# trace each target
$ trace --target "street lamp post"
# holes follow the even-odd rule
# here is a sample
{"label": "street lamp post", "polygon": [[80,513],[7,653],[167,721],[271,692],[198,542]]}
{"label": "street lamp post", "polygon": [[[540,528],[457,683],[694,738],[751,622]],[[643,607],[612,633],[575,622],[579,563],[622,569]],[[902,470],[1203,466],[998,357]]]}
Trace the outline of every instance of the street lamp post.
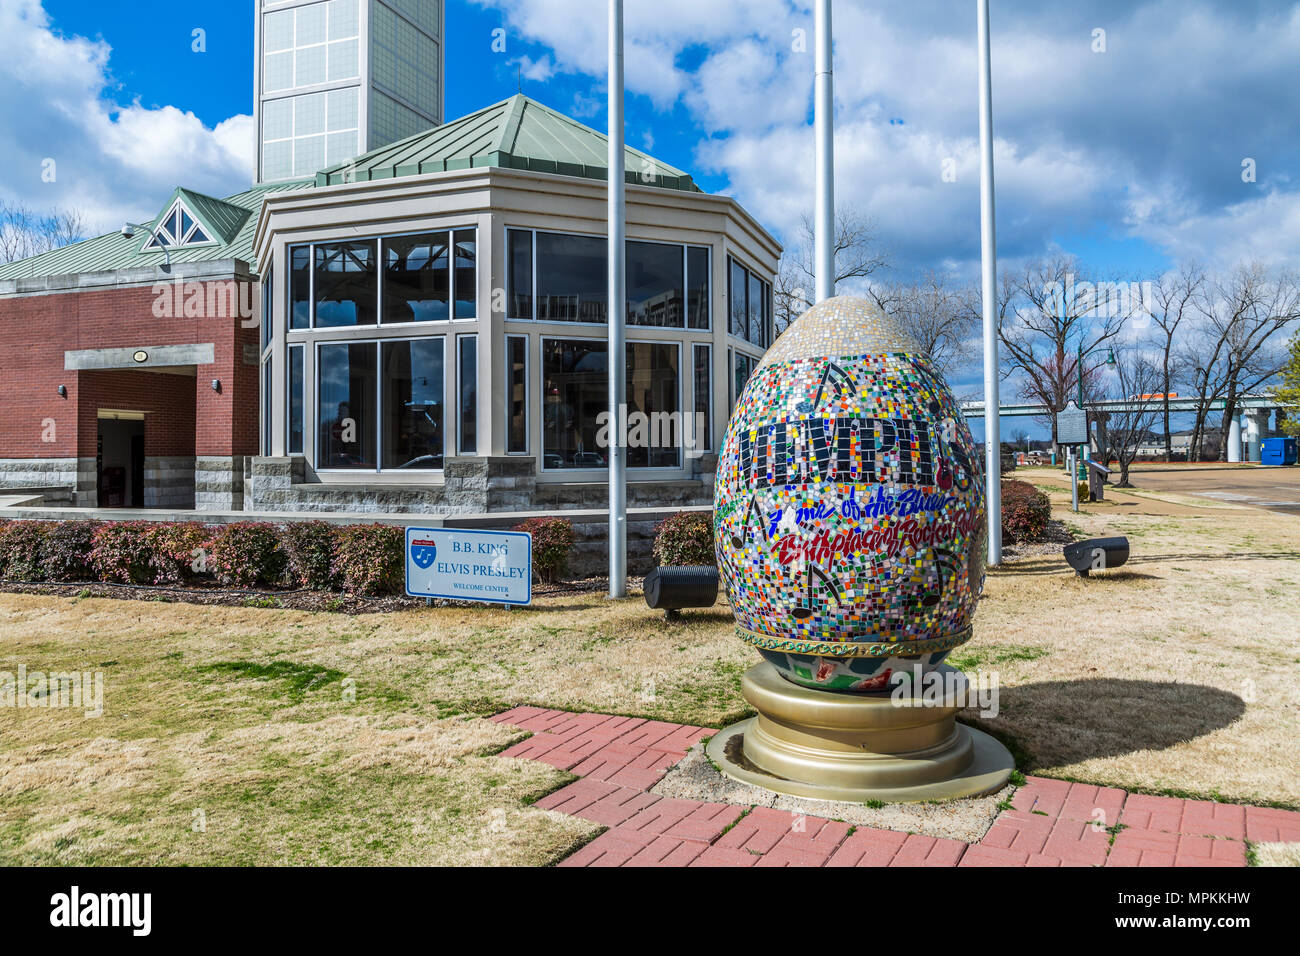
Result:
{"label": "street lamp post", "polygon": [[[1078,406],[1080,410],[1084,410],[1084,362],[1087,356],[1091,355],[1096,349],[1085,352],[1082,339],[1078,345],[1077,371],[1078,375]],[[1081,454],[1076,466],[1076,480],[1088,480],[1084,456]],[[1107,366],[1113,367],[1117,364],[1113,348],[1107,347]],[[1078,511],[1077,496],[1075,497],[1074,510]],[[1083,472],[1082,477],[1077,474]]]}

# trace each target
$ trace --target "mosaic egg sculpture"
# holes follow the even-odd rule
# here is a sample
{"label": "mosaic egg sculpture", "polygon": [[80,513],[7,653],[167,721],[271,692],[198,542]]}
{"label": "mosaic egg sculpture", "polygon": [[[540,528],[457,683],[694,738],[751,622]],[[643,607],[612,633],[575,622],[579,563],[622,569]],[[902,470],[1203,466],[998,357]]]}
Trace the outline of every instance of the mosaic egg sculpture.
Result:
{"label": "mosaic egg sculpture", "polygon": [[815,688],[856,693],[889,692],[903,675],[924,675],[970,637],[972,619],[984,582],[987,527],[982,472],[975,445],[952,393],[926,356],[897,324],[866,299],[839,296],[816,305],[792,324],[778,339],[746,383],[728,428],[718,462],[714,517],[718,564],[742,639],[750,643],[789,681]]}

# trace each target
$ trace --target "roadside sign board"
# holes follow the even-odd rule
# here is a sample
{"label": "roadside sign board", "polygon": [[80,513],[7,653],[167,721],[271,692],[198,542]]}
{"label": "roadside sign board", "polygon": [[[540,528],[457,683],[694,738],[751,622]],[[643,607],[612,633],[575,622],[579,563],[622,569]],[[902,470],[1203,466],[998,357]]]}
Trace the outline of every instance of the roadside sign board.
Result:
{"label": "roadside sign board", "polygon": [[531,602],[532,567],[531,556],[531,535],[524,533],[438,528],[407,527],[405,543],[406,591],[409,596],[439,598],[501,604],[527,605]]}
{"label": "roadside sign board", "polygon": [[1056,417],[1058,443],[1064,445],[1081,445],[1088,444],[1087,413],[1070,401],[1064,410],[1058,413]]}

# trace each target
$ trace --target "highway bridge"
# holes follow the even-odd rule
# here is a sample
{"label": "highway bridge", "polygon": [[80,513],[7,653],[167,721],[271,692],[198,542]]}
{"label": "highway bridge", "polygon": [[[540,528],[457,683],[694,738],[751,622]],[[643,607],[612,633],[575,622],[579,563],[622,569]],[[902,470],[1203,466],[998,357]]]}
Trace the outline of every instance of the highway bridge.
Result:
{"label": "highway bridge", "polygon": [[[1231,423],[1228,444],[1228,462],[1257,461],[1261,459],[1261,440],[1269,435],[1268,422],[1271,414],[1281,406],[1277,398],[1271,392],[1239,396],[1235,403],[1240,413]],[[1088,411],[1115,412],[1137,411],[1147,408],[1163,409],[1163,399],[1159,397],[1141,400],[1124,399],[1089,402],[1084,405]],[[1051,413],[1046,404],[1004,404],[999,406],[999,414],[1004,417],[1048,417]],[[1198,397],[1179,397],[1170,398],[1170,413],[1195,413],[1202,405]],[[981,401],[961,403],[964,418],[982,420],[985,415],[985,403]],[[1226,407],[1225,399],[1214,399],[1205,404],[1210,412],[1223,412]],[[1243,439],[1242,414],[1246,418]]]}

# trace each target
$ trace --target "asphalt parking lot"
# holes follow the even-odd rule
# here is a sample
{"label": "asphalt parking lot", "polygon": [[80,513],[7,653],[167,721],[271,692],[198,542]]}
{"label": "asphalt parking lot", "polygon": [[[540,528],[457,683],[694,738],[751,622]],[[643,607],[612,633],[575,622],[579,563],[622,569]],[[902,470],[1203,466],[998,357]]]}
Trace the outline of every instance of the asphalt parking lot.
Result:
{"label": "asphalt parking lot", "polygon": [[1300,514],[1300,466],[1282,467],[1251,466],[1245,467],[1207,464],[1180,466],[1154,466],[1137,464],[1130,470],[1130,480],[1137,489],[1197,496],[1289,514]]}

